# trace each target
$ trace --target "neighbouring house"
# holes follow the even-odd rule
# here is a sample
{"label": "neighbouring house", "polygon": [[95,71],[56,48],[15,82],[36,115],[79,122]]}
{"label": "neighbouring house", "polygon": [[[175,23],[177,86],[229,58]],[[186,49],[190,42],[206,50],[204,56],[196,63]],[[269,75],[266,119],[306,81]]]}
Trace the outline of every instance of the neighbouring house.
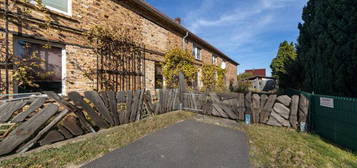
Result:
{"label": "neighbouring house", "polygon": [[244,73],[250,73],[255,76],[261,76],[265,77],[266,75],[266,69],[249,69],[244,71],[246,72]]}
{"label": "neighbouring house", "polygon": [[[180,19],[173,20],[142,0],[41,0],[46,8],[46,12],[36,6],[35,0],[24,2],[19,0],[9,1],[8,8],[4,3],[0,3],[2,16],[0,20],[2,45],[1,66],[1,88],[7,88],[9,93],[20,93],[50,90],[65,94],[71,91],[104,90],[106,85],[110,85],[114,91],[126,90],[145,89],[151,90],[163,87],[164,80],[162,75],[160,62],[164,61],[163,54],[171,48],[182,48],[190,50],[195,58],[198,67],[204,63],[215,64],[227,70],[226,77],[227,86],[236,82],[237,67],[238,63],[207,42],[191,32],[180,24]],[[105,25],[110,24],[127,27],[133,35],[142,39],[142,45],[131,47],[141,51],[134,54],[127,54],[127,65],[116,64],[115,69],[106,69],[108,62],[115,63],[116,58],[103,58],[95,54],[90,44],[83,34],[96,25]],[[35,88],[18,86],[17,82],[12,80],[12,75],[14,66],[6,60],[6,55],[25,58],[34,53],[38,53],[44,61],[41,65],[41,70],[54,72],[48,77],[33,80],[41,87]],[[90,73],[96,77],[89,78],[85,70],[89,67],[95,69]],[[197,85],[201,87],[200,72],[197,76],[198,80]],[[8,45],[6,45],[6,36],[8,36]],[[8,46],[8,54],[6,54],[6,46]],[[50,47],[43,47],[49,43]],[[2,93],[7,92],[3,89]],[[24,47],[29,44],[29,47]]]}
{"label": "neighbouring house", "polygon": [[249,89],[260,92],[263,91],[271,91],[277,88],[277,84],[276,79],[272,77],[260,76],[253,76],[246,79],[244,79],[250,81],[251,85],[251,88]]}

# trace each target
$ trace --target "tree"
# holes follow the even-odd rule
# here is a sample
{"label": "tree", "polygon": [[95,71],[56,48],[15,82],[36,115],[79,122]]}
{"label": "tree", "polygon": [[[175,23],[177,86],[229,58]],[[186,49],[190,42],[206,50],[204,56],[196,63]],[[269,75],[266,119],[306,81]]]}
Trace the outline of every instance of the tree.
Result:
{"label": "tree", "polygon": [[286,41],[285,41],[280,44],[278,52],[276,58],[273,59],[272,62],[270,66],[272,70],[272,76],[277,79],[279,80],[280,87],[284,88],[287,87],[291,86],[290,83],[292,77],[293,79],[293,74],[289,73],[290,69],[292,65],[296,59],[297,56],[295,47],[293,43],[290,43],[290,44]]}
{"label": "tree", "polygon": [[247,80],[246,79],[250,77],[255,76],[250,72],[247,72],[237,75],[237,80],[238,82],[236,87],[234,87],[233,91],[236,92],[248,92],[250,87],[251,87],[251,82]]}
{"label": "tree", "polygon": [[298,25],[300,32],[297,48],[298,57],[297,61],[301,69],[303,79],[301,83],[302,89],[320,94],[325,94],[343,96],[349,96],[353,97],[357,96],[357,88],[356,86],[357,80],[356,76],[357,72],[357,0],[310,0],[304,9],[302,18],[304,23]]}

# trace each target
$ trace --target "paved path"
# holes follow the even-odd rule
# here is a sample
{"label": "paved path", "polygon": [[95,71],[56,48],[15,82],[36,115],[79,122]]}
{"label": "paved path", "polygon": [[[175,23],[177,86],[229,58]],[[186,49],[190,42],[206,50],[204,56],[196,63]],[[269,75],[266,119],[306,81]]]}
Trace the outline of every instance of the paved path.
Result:
{"label": "paved path", "polygon": [[145,137],[127,146],[112,152],[84,166],[90,168],[175,168],[244,168],[249,167],[248,154],[248,146],[246,136],[241,132],[226,128],[199,122],[192,120],[188,120],[161,130]]}

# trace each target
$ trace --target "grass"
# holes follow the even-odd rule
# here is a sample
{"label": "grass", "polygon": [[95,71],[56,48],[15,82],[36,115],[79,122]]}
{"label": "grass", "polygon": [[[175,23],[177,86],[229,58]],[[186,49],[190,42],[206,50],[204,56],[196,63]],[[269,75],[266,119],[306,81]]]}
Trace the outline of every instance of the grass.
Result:
{"label": "grass", "polygon": [[13,158],[8,160],[0,161],[0,168],[17,167],[26,167],[37,168],[48,167],[52,168],[57,167],[69,167],[67,166],[75,167],[88,161],[92,160],[118,148],[122,147],[155,131],[186,119],[193,117],[194,113],[184,112],[174,112],[147,118],[141,121],[117,127],[90,137],[80,141],[71,143],[55,148],[46,149],[42,151],[31,153],[25,156]]}
{"label": "grass", "polygon": [[341,149],[324,141],[320,138],[318,136],[305,133],[299,133],[294,130],[286,128],[273,127],[262,125],[252,125],[248,126],[244,125],[240,128],[249,136],[250,152],[250,161],[252,162],[254,167],[269,167],[310,168],[357,168],[357,155]]}
{"label": "grass", "polygon": [[247,125],[243,123],[237,123],[212,117],[199,117],[194,117],[199,121],[239,130],[245,132],[249,140],[249,149],[250,161],[253,167],[260,168],[357,168],[357,155],[337,147],[324,141],[318,136],[305,133],[300,133],[292,129],[280,127],[274,127],[260,124],[256,125]]}

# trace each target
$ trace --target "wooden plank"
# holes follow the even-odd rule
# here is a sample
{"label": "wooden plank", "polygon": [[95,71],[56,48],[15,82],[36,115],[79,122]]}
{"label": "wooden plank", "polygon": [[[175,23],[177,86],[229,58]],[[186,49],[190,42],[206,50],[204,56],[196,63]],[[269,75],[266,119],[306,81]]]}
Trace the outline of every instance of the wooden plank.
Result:
{"label": "wooden plank", "polygon": [[246,94],[245,97],[245,105],[246,109],[245,114],[252,114],[252,93],[250,92]]}
{"label": "wooden plank", "polygon": [[261,123],[267,123],[270,115],[272,111],[274,103],[275,103],[277,96],[278,95],[270,95],[268,99],[266,104],[264,106],[261,113],[263,113],[262,117],[259,119],[261,119]]}
{"label": "wooden plank", "polygon": [[64,140],[65,138],[59,131],[55,130],[51,130],[44,138],[39,141],[39,144],[42,146],[51,144],[57,142]]}
{"label": "wooden plank", "polygon": [[115,126],[114,121],[109,111],[105,105],[103,101],[97,92],[93,91],[88,91],[84,92],[85,97],[91,101],[100,114],[102,114],[103,118],[111,125],[109,126]]}
{"label": "wooden plank", "polygon": [[301,93],[300,97],[299,106],[299,114],[298,119],[299,117],[299,123],[304,122],[306,123],[309,109],[309,105],[310,103],[308,99],[303,95]]}
{"label": "wooden plank", "polygon": [[239,120],[243,121],[244,119],[244,115],[246,110],[245,103],[245,97],[243,93],[239,93],[238,96],[238,103],[237,101],[238,105],[237,103],[239,113],[239,117],[238,115]]}
{"label": "wooden plank", "polygon": [[144,100],[144,95],[145,91],[141,91],[140,97],[139,98],[139,102],[138,106],[137,115],[136,121],[140,120],[142,117],[142,112]]}
{"label": "wooden plank", "polygon": [[58,131],[63,135],[64,135],[65,138],[68,139],[72,138],[73,136],[66,128],[61,125],[57,125]]}
{"label": "wooden plank", "polygon": [[121,91],[119,92],[118,92],[116,97],[117,99],[117,103],[125,103],[126,101],[126,92],[125,91]]}
{"label": "wooden plank", "polygon": [[52,91],[46,92],[48,91],[44,92],[48,97],[53,99],[58,103],[65,107],[67,109],[73,112],[78,116],[82,123],[84,123],[86,127],[90,130],[92,131],[90,132],[95,132],[95,131],[88,121],[86,119],[84,115],[81,110],[72,104],[66,101],[61,97],[54,92]]}
{"label": "wooden plank", "polygon": [[43,97],[39,97],[41,98],[37,98],[30,104],[29,108],[26,111],[22,112],[15,116],[12,120],[12,122],[18,123],[24,121],[26,118],[28,116],[33,112],[41,107],[45,102],[47,98]]}
{"label": "wooden plank", "polygon": [[46,107],[40,112],[36,114],[27,121],[22,124],[19,126],[8,135],[4,140],[0,142],[0,155],[8,154],[8,153],[12,152],[15,148],[21,144],[33,135],[41,126],[57,112],[58,108],[59,107],[53,104],[50,104]]}
{"label": "wooden plank", "polygon": [[160,106],[158,107],[160,107],[158,113],[158,114],[162,114],[163,110],[164,106],[165,108],[164,103],[164,90],[166,89],[159,89],[159,102]]}
{"label": "wooden plank", "polygon": [[12,114],[23,107],[27,104],[27,101],[16,101],[14,102],[10,102],[6,104],[8,104],[7,108],[3,109],[0,113],[0,123],[2,123],[6,122],[11,118]]}
{"label": "wooden plank", "polygon": [[186,81],[183,73],[181,72],[179,72],[179,99],[182,104],[184,98],[184,96],[183,98],[185,91],[186,93]]}
{"label": "wooden plank", "polygon": [[119,118],[119,114],[117,108],[117,103],[116,96],[114,91],[107,91],[106,93],[107,95],[109,106],[110,111],[112,114],[114,122],[115,125],[119,125],[120,123]]}
{"label": "wooden plank", "polygon": [[89,116],[93,121],[99,128],[108,128],[111,126],[96,112],[95,111],[88,103],[84,101],[82,96],[77,92],[70,92],[69,94],[68,92],[68,96],[74,103],[74,104],[83,108],[83,110],[85,110]]}
{"label": "wooden plank", "polygon": [[154,105],[155,109],[154,113],[156,116],[159,112],[160,108],[160,102],[158,102],[154,104],[155,106]]}
{"label": "wooden plank", "polygon": [[120,124],[125,124],[126,116],[127,110],[126,112],[127,106],[126,100],[127,98],[127,93],[126,91],[122,91],[118,93],[117,94],[117,102],[119,106],[120,104],[120,109],[118,109],[119,117]]}
{"label": "wooden plank", "polygon": [[109,100],[107,96],[107,93],[105,91],[101,91],[100,93],[99,91],[99,94],[102,99],[102,100],[105,105],[105,107],[109,108]]}
{"label": "wooden plank", "polygon": [[78,122],[76,118],[77,117],[75,117],[71,115],[67,116],[63,121],[62,124],[67,130],[71,132],[71,134],[75,135],[76,136],[82,135],[84,132],[81,127],[80,127]]}
{"label": "wooden plank", "polygon": [[298,95],[294,95],[293,97],[292,95],[292,100],[290,110],[290,116],[289,118],[291,126],[295,129],[299,128],[298,127],[298,120],[297,116],[299,103],[299,97]]}
{"label": "wooden plank", "polygon": [[257,94],[253,94],[252,99],[252,110],[253,116],[252,114],[253,119],[253,123],[259,123],[259,120],[260,116],[259,116],[261,111],[260,104],[260,96]]}
{"label": "wooden plank", "polygon": [[131,111],[130,116],[130,122],[134,122],[136,120],[136,116],[138,111],[139,100],[141,93],[141,92],[142,91],[138,90],[134,92],[134,97],[132,103]]}
{"label": "wooden plank", "polygon": [[191,91],[192,101],[194,110],[195,109],[199,108],[197,106],[196,97]]}
{"label": "wooden plank", "polygon": [[132,91],[128,91],[127,93],[127,97],[125,98],[127,98],[126,103],[127,106],[124,118],[124,123],[126,123],[124,124],[129,123],[132,109],[133,91],[132,93]]}
{"label": "wooden plank", "polygon": [[220,115],[221,117],[226,118],[230,118],[228,116],[219,104],[215,103],[213,103],[213,106],[217,111]]}
{"label": "wooden plank", "polygon": [[149,90],[147,90],[144,96],[144,101],[143,99],[146,108],[149,113],[149,114],[153,114],[154,113],[154,109],[152,101],[151,94]]}
{"label": "wooden plank", "polygon": [[[61,120],[62,120],[64,116],[68,114],[69,111],[66,109],[60,113],[46,126],[33,138],[24,145],[20,147],[17,151],[17,152],[21,153],[25,152],[29,149],[35,144],[36,144],[39,139],[46,133],[55,125]],[[61,140],[62,140],[65,138],[63,137]]]}

